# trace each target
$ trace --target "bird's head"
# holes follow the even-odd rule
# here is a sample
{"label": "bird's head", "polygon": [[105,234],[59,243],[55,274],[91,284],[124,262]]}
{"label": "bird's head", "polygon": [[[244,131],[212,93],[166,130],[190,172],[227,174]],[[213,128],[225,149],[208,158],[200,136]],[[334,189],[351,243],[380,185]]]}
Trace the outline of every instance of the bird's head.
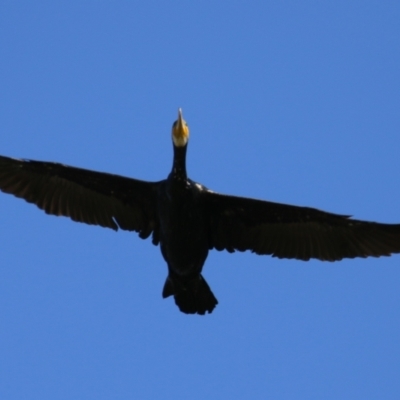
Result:
{"label": "bird's head", "polygon": [[173,123],[172,130],[172,136],[173,142],[176,147],[182,147],[186,146],[187,143],[189,138],[189,128],[185,120],[183,119],[182,114],[182,110],[183,109],[179,108],[178,113],[178,119]]}

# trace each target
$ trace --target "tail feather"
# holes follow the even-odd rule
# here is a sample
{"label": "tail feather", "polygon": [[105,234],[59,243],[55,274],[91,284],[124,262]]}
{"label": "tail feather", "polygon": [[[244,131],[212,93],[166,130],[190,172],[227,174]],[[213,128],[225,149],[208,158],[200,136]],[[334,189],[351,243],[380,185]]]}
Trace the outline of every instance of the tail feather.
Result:
{"label": "tail feather", "polygon": [[218,302],[207,283],[201,275],[198,276],[189,280],[183,280],[169,275],[166,280],[162,294],[163,298],[173,295],[176,304],[183,313],[190,314],[196,314],[204,315],[206,312],[211,313],[218,303]]}

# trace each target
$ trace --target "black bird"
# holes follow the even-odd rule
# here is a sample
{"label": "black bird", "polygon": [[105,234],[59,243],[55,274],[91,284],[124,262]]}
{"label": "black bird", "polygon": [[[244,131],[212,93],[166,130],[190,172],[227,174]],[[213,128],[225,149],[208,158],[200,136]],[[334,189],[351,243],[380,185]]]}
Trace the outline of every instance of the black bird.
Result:
{"label": "black bird", "polygon": [[157,182],[147,182],[115,175],[76,168],[56,163],[14,159],[0,156],[0,189],[35,204],[49,214],[69,217],[75,221],[109,228],[136,231],[143,240],[151,235],[154,246],[160,244],[162,254],[168,265],[168,274],[162,294],[164,298],[173,295],[177,305],[182,312],[190,314],[200,314],[211,313],[218,302],[201,273],[206,258],[210,249],[225,250],[229,252],[250,250],[255,253],[281,258],[297,259],[306,261],[312,258],[328,261],[336,261],[344,258],[388,256],[400,252],[400,224],[385,224],[355,220],[348,216],[329,213],[312,208],[294,206],[246,198],[218,194],[191,180],[187,176],[185,161],[189,134],[189,129],[180,109],[172,128],[172,137],[174,154],[172,170],[167,179]]}

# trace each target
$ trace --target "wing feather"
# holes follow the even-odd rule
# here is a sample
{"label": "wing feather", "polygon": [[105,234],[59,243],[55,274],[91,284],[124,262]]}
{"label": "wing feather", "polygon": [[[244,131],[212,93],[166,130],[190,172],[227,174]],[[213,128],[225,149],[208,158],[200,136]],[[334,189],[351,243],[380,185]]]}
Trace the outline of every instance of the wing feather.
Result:
{"label": "wing feather", "polygon": [[400,224],[385,224],[351,219],[349,216],[330,213],[307,207],[300,207],[246,198],[222,195],[206,190],[203,197],[208,223],[209,247],[219,250],[238,251],[249,250],[258,254],[272,255],[273,257],[306,260],[313,258],[328,261],[336,261],[344,258],[388,256],[393,253],[400,253]]}
{"label": "wing feather", "polygon": [[139,232],[140,237],[148,237],[158,224],[156,206],[158,182],[147,182],[115,175],[87,170],[54,163],[15,159],[0,156],[0,190],[24,199],[28,202],[35,204],[48,214],[68,217],[75,221],[110,228],[114,230],[120,229]]}

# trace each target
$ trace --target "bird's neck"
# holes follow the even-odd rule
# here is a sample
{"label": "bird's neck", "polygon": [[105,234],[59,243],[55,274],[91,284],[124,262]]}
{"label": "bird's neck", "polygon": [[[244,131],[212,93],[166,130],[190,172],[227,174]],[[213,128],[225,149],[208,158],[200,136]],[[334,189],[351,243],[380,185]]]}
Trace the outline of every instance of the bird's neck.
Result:
{"label": "bird's neck", "polygon": [[173,165],[172,170],[170,175],[175,179],[182,180],[186,180],[187,178],[186,167],[186,157],[187,145],[180,147],[174,146],[174,152]]}

